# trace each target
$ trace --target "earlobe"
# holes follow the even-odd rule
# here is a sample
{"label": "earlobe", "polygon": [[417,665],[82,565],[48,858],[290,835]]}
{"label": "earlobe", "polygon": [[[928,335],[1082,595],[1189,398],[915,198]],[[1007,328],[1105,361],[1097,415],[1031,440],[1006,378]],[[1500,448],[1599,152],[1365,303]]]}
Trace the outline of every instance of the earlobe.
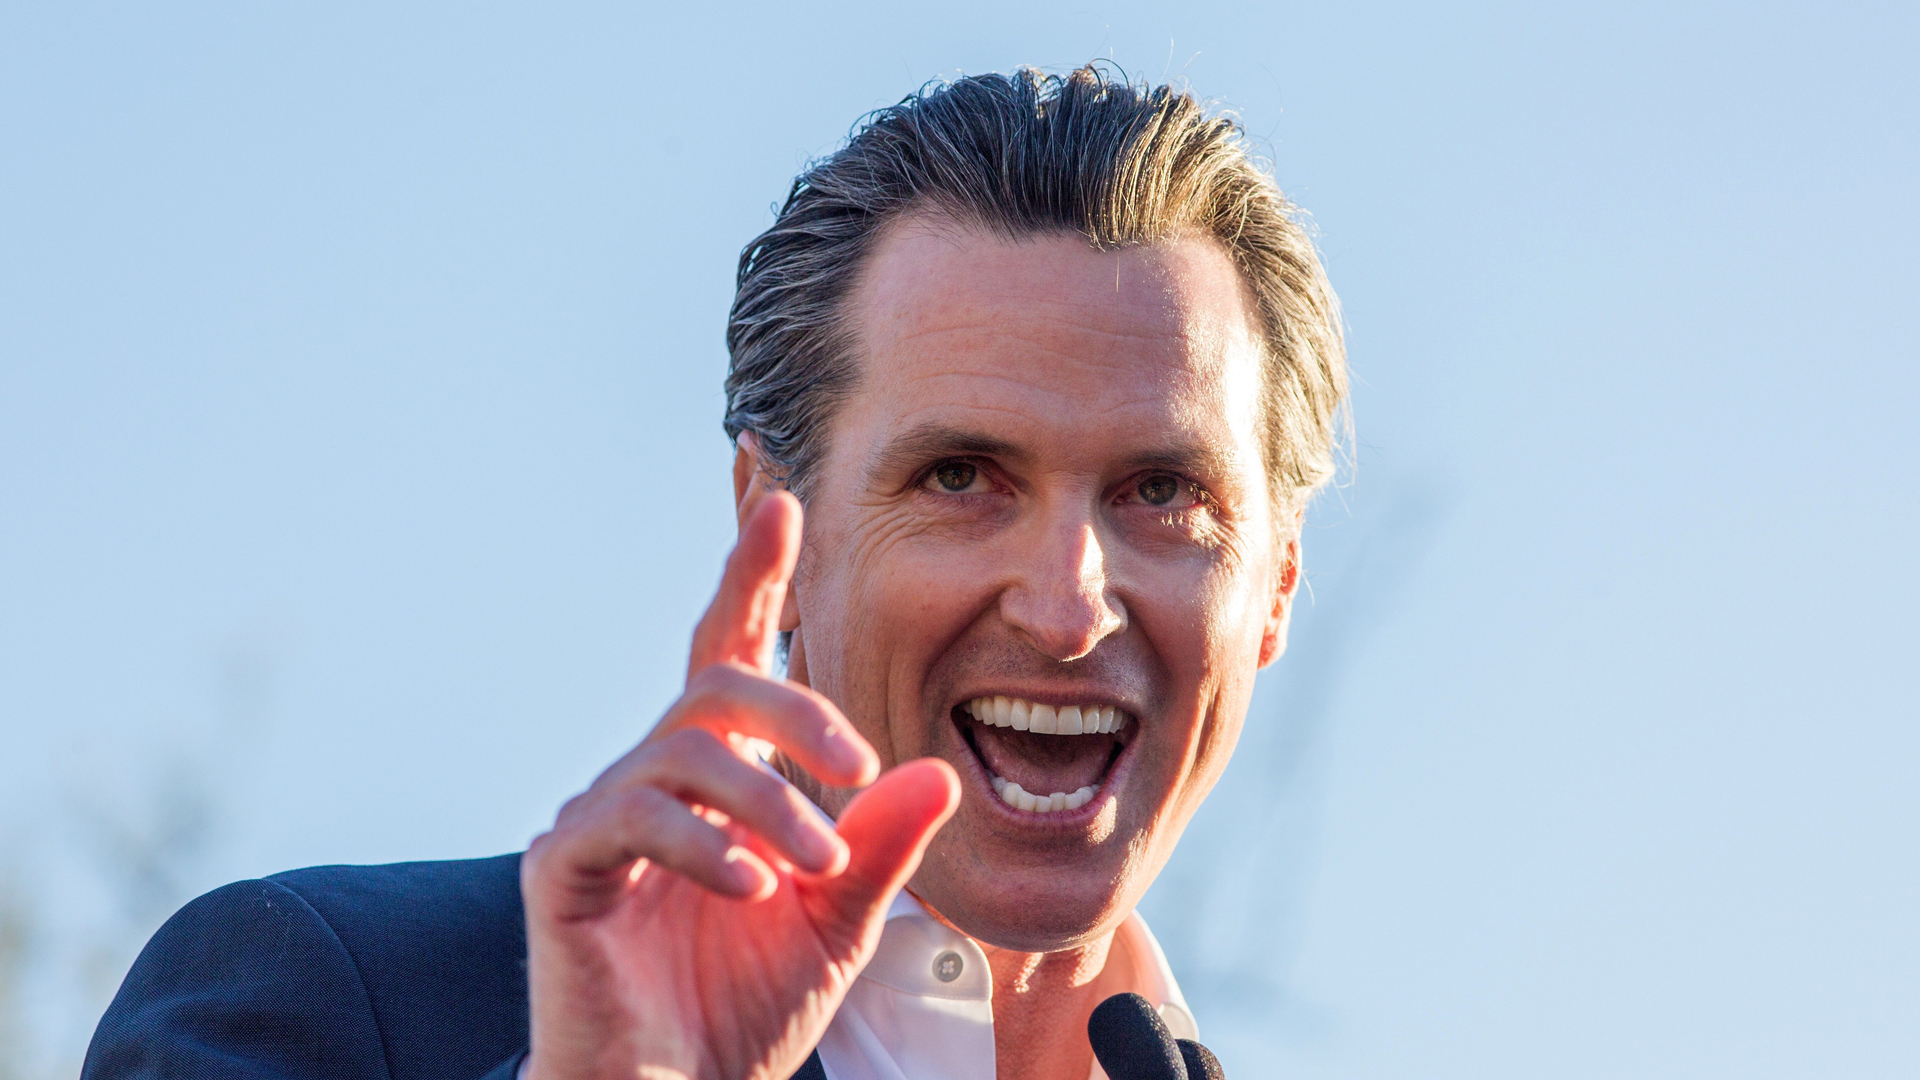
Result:
{"label": "earlobe", "polygon": [[1293,600],[1298,588],[1300,572],[1300,547],[1297,536],[1286,543],[1285,561],[1276,578],[1273,603],[1268,615],[1260,647],[1258,666],[1265,669],[1284,653]]}
{"label": "earlobe", "polygon": [[1290,612],[1284,605],[1275,609],[1274,614],[1269,618],[1261,643],[1258,662],[1259,669],[1269,666],[1284,652]]}

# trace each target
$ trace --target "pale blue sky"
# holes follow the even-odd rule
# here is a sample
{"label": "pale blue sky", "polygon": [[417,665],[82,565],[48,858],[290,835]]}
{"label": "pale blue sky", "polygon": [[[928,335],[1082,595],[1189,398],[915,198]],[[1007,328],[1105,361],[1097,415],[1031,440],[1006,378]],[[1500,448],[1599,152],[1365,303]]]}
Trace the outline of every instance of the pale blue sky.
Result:
{"label": "pale blue sky", "polygon": [[678,687],[686,639],[731,537],[719,387],[733,261],[806,158],[833,148],[857,116],[943,74],[1113,58],[1138,77],[1179,77],[1237,110],[1313,220],[1351,325],[1359,467],[1310,516],[1310,588],[1290,655],[1264,679],[1239,757],[1146,907],[1233,1077],[1890,1077],[1920,1074],[1920,713],[1913,701],[1920,259],[1920,18],[1910,6],[1616,4],[1582,13],[1514,5],[968,5],[922,6],[10,5],[0,10],[0,819],[0,872],[41,914],[39,1057],[71,1053],[99,1007],[75,972],[136,930],[109,902],[126,862],[101,837],[154,826],[170,790],[199,791],[213,822],[156,895],[317,862],[474,856],[513,849],[646,728]]}

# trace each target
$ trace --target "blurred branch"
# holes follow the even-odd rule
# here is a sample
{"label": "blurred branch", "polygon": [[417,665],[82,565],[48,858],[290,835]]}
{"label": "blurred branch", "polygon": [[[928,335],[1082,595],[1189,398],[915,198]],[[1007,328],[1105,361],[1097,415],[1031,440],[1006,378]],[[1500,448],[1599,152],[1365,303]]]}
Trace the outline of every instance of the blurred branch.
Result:
{"label": "blurred branch", "polygon": [[[170,750],[137,758],[131,782],[109,780],[97,761],[64,783],[57,814],[34,831],[55,844],[33,879],[40,891],[28,894],[23,874],[0,879],[0,1080],[35,1080],[76,1075],[94,1024],[145,941],[182,903],[207,886],[207,861],[221,835],[219,782],[234,754],[265,726],[270,713],[273,663],[260,649],[243,647],[229,652],[220,666],[215,721],[196,735],[174,731]],[[104,920],[76,901],[90,893],[108,901]],[[81,915],[44,905],[72,903]],[[79,873],[78,881],[62,880],[61,871]]]}
{"label": "blurred branch", "polygon": [[201,769],[177,759],[164,768],[150,790],[147,805],[134,813],[116,814],[107,811],[101,800],[69,796],[68,811],[95,853],[94,864],[129,923],[151,929],[189,898],[191,873],[210,846],[215,830],[216,814],[209,780]]}
{"label": "blurred branch", "polygon": [[17,879],[10,869],[6,876],[0,879],[0,1080],[25,1080],[24,1067],[20,1059],[21,1050],[27,1045],[27,1025],[23,1016],[30,945],[33,939],[33,912],[15,883]]}

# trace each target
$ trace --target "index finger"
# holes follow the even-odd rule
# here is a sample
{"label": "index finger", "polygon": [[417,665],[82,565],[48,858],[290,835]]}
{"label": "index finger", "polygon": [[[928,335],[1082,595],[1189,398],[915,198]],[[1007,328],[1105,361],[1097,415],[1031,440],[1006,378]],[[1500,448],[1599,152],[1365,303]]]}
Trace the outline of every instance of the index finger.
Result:
{"label": "index finger", "polygon": [[768,493],[742,527],[739,539],[728,560],[716,595],[694,631],[687,677],[713,664],[732,661],[770,674],[781,614],[800,548],[802,511],[797,498],[783,489]]}
{"label": "index finger", "polygon": [[688,690],[669,710],[646,740],[647,744],[687,727],[700,727],[735,744],[738,739],[758,740],[778,749],[821,781],[840,786],[866,786],[878,774],[880,761],[870,745],[830,700],[808,687],[788,681],[774,679],[732,663],[711,665],[689,681]]}

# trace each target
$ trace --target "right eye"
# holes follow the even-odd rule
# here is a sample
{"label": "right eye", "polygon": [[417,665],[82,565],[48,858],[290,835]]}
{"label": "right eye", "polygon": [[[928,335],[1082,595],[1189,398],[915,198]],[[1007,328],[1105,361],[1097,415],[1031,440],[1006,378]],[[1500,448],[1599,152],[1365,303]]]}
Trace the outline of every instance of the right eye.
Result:
{"label": "right eye", "polygon": [[931,470],[924,485],[930,489],[952,494],[968,493],[984,482],[977,465],[963,460],[952,460],[939,463]]}

